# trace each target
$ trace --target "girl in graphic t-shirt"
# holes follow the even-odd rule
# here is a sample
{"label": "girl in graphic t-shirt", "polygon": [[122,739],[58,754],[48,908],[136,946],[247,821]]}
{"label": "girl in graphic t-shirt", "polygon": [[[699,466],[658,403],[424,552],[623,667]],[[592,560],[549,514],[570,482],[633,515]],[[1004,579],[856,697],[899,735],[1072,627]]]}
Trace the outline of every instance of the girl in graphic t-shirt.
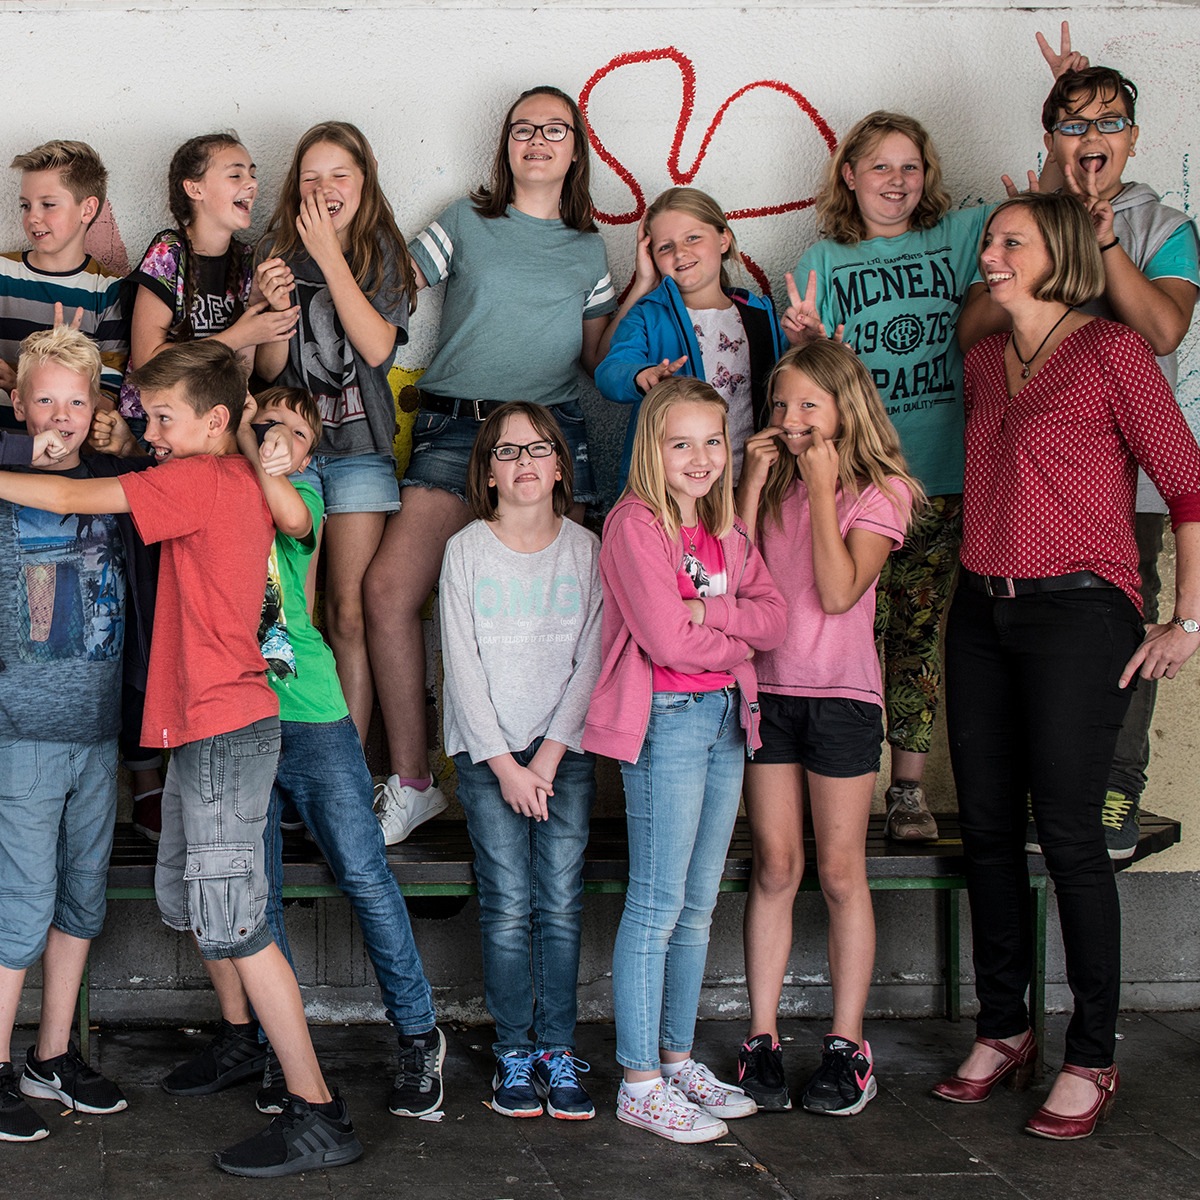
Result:
{"label": "girl in graphic t-shirt", "polygon": [[940,681],[939,628],[957,561],[961,532],[963,452],[962,355],[955,337],[955,325],[974,284],[977,250],[991,205],[954,210],[942,183],[940,163],[927,131],[910,117],[879,110],[857,123],[838,147],[816,204],[823,239],[803,254],[795,278],[808,289],[795,317],[814,336],[823,336],[817,327],[845,325],[844,336],[869,370],[900,437],[907,462],[930,499],[905,544],[884,565],[878,589],[876,625],[883,641],[887,736],[891,749],[891,784],[887,792],[887,836],[900,841],[931,841],[939,836],[921,784],[932,735]]}
{"label": "girl in graphic t-shirt", "polygon": [[407,341],[407,322],[415,300],[415,286],[404,241],[378,179],[375,156],[364,134],[352,124],[328,120],[309,129],[299,140],[275,210],[259,248],[258,288],[273,310],[296,304],[300,315],[294,340],[260,346],[255,367],[263,379],[310,391],[321,410],[324,430],[311,462],[300,477],[323,497],[326,516],[324,527],[326,629],[349,710],[364,744],[374,696],[363,614],[363,578],[382,538],[386,518],[400,504],[393,447],[396,425],[395,402],[388,378],[397,345]]}
{"label": "girl in graphic t-shirt", "polygon": [[788,634],[780,647],[757,656],[764,745],[747,768],[744,792],[754,851],[744,930],[746,970],[751,1010],[751,1035],[739,1053],[739,1084],[765,1109],[790,1109],[778,1038],[777,1011],[792,943],[792,905],[804,871],[803,812],[807,796],[829,916],[829,964],[834,1003],[833,1033],[825,1038],[822,1063],[805,1088],[803,1106],[813,1112],[846,1116],[860,1111],[876,1092],[870,1049],[861,1029],[874,958],[874,921],[865,863],[866,829],[883,738],[881,676],[873,632],[876,580],[889,553],[902,544],[914,501],[920,503],[922,490],[906,469],[897,437],[865,367],[848,347],[823,339],[791,350],[779,361],[770,382],[771,425],[749,438],[737,506],[788,602]]}
{"label": "girl in graphic t-shirt", "polygon": [[[131,279],[137,286],[132,318],[129,370],[135,370],[168,345],[197,338],[216,337],[252,360],[253,349],[261,342],[287,341],[292,335],[299,311],[289,305],[276,313],[265,302],[246,306],[251,291],[253,249],[234,235],[248,228],[258,188],[255,167],[247,150],[231,132],[197,136],[182,144],[173,155],[168,174],[168,205],[177,227],[156,233]],[[120,412],[137,435],[143,431],[146,419],[136,387],[126,383],[121,390]]]}
{"label": "girl in graphic t-shirt", "polygon": [[401,484],[401,510],[389,523],[365,584],[371,659],[394,772],[381,788],[380,807],[392,841],[445,801],[430,772],[426,722],[425,659],[419,613],[438,577],[445,541],[471,519],[464,493],[468,458],[481,422],[504,401],[527,400],[550,408],[559,423],[574,470],[574,520],[598,497],[589,458],[577,370],[592,372],[602,356],[615,303],[604,246],[593,222],[587,130],[575,101],[557,88],[541,85],[522,94],[504,115],[490,183],[452,204],[409,244],[418,288],[446,283],[437,349],[421,381],[411,460]]}
{"label": "girl in graphic t-shirt", "polygon": [[606,521],[601,550],[603,668],[589,707],[583,748],[619,759],[624,783],[629,847],[629,886],[612,959],[618,1059],[625,1072],[617,1103],[618,1119],[673,1141],[694,1144],[725,1135],[727,1119],[753,1115],[757,1106],[740,1088],[721,1082],[691,1054],[712,913],[738,806],[746,748],[759,746],[754,657],[784,639],[785,604],[735,511],[727,463],[726,403],[706,382],[677,376],[657,384],[640,407],[627,488]]}
{"label": "girl in graphic t-shirt", "polygon": [[694,188],[678,187],[666,190],[649,205],[638,229],[635,280],[619,311],[610,351],[596,371],[596,386],[609,400],[632,405],[620,473],[622,487],[627,475],[639,404],[647,391],[673,373],[705,379],[728,402],[733,481],[740,477],[743,444],[750,434],[767,423],[766,384],[770,371],[786,347],[784,333],[794,340],[804,332],[785,317],[782,330],[770,301],[731,284],[730,270],[742,264],[734,235],[721,209],[710,196]]}
{"label": "girl in graphic t-shirt", "polygon": [[[264,303],[247,305],[252,279],[252,248],[234,235],[248,228],[258,186],[251,156],[233,133],[225,132],[194,137],[175,150],[168,172],[168,205],[177,227],[156,233],[130,280],[136,285],[128,366],[131,373],[170,344],[214,336],[250,359],[257,344],[291,338],[298,312],[287,306],[275,313]],[[133,774],[133,828],[157,843],[161,829],[161,755],[157,749],[136,746],[144,695],[127,680],[123,698],[126,734],[121,737],[124,762]],[[136,437],[143,433],[147,422],[138,389],[126,381],[120,392],[120,411]]]}

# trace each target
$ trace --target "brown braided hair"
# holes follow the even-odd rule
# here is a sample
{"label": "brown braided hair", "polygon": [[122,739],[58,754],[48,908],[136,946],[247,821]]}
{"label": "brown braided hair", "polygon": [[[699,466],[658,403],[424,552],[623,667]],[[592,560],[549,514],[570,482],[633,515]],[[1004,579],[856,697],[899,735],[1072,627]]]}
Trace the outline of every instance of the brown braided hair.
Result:
{"label": "brown braided hair", "polygon": [[[176,226],[181,246],[181,266],[184,276],[181,318],[168,330],[171,341],[184,342],[194,339],[192,313],[199,277],[199,265],[193,252],[187,229],[193,219],[192,201],[184,186],[187,181],[198,181],[207,172],[214,151],[243,145],[234,131],[222,131],[192,138],[179,147],[173,155],[168,172],[168,205]],[[227,257],[225,288],[236,300],[230,324],[241,316],[244,308],[241,298],[242,280],[245,259],[244,244],[232,237]]]}

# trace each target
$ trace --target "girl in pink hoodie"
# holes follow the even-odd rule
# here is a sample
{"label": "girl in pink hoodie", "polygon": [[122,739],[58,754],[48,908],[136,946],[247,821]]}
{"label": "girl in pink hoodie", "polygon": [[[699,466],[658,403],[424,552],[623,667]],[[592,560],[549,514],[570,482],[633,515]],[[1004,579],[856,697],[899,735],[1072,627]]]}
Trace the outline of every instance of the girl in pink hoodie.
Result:
{"label": "girl in pink hoodie", "polygon": [[630,864],[626,901],[614,951],[613,977],[618,1059],[624,1069],[617,1118],[677,1142],[703,1142],[726,1135],[725,1119],[753,1114],[757,1106],[740,1089],[720,1082],[691,1052],[711,919],[740,795],[746,746],[758,746],[754,653],[780,644],[786,625],[784,602],[734,510],[728,469],[727,405],[707,383],[689,378],[669,378],[650,390],[639,411],[627,488],[606,522],[599,564],[604,596],[601,676],[592,697],[582,747],[621,760],[626,802]]}

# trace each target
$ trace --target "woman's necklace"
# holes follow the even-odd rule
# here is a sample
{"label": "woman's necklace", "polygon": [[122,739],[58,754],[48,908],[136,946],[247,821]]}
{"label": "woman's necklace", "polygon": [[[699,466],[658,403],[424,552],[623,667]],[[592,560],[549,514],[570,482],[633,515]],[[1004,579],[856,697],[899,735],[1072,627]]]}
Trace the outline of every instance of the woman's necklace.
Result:
{"label": "woman's necklace", "polygon": [[1071,305],[1049,331],[1037,348],[1032,356],[1027,360],[1022,357],[1016,345],[1016,334],[1014,329],[1010,342],[1015,355],[1022,366],[1021,377],[1022,381],[1029,378],[1031,366],[1056,330],[1062,323],[1075,309]]}
{"label": "woman's necklace", "polygon": [[687,538],[689,550],[694,556],[696,553],[695,538],[698,534],[699,524],[699,520],[696,525],[690,531],[681,525],[680,529],[683,536]]}

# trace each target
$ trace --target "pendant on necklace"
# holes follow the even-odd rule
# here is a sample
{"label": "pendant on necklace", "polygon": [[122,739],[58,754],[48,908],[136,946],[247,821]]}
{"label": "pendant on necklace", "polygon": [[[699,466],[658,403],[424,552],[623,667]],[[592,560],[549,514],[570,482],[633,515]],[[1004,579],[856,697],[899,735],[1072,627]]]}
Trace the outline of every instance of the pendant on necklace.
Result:
{"label": "pendant on necklace", "polygon": [[1029,366],[1024,366],[1021,373],[1021,379],[1023,380],[1028,379],[1030,372]]}

